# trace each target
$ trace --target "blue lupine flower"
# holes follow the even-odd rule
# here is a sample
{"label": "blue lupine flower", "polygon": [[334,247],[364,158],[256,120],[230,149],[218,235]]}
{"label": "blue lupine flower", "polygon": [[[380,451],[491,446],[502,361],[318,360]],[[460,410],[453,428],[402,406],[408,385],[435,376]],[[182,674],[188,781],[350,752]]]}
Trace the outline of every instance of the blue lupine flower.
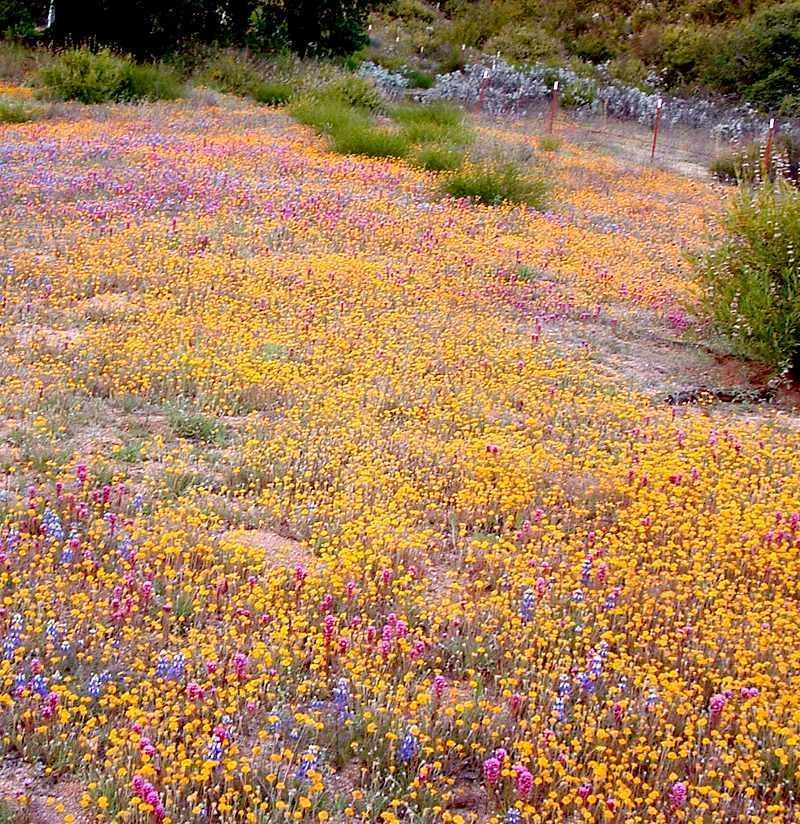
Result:
{"label": "blue lupine flower", "polygon": [[527,588],[523,594],[521,602],[520,614],[524,623],[526,623],[530,620],[535,604],[535,593],[531,588]]}
{"label": "blue lupine flower", "polygon": [[93,674],[90,678],[87,685],[87,692],[90,697],[97,699],[102,694],[103,688],[99,674]]}
{"label": "blue lupine flower", "polygon": [[516,808],[512,808],[507,811],[504,821],[504,824],[521,824],[522,820],[520,811]]}
{"label": "blue lupine flower", "polygon": [[563,721],[565,717],[565,703],[563,698],[559,696],[554,702],[553,707],[553,714],[557,721]]}
{"label": "blue lupine flower", "polygon": [[340,678],[333,690],[333,700],[341,718],[347,714],[350,700],[350,694],[348,682],[345,678]]}
{"label": "blue lupine flower", "polygon": [[206,756],[206,760],[217,762],[221,760],[223,751],[223,742],[219,737],[215,735],[209,744]]}
{"label": "blue lupine flower", "polygon": [[64,530],[60,518],[57,513],[48,507],[42,515],[42,529],[46,536],[58,541],[63,540],[64,536]]}
{"label": "blue lupine flower", "polygon": [[179,680],[183,677],[185,669],[185,657],[182,653],[178,652],[173,657],[169,665],[167,672],[167,677],[173,680]]}
{"label": "blue lupine flower", "polygon": [[557,690],[559,696],[568,696],[571,692],[572,688],[570,680],[567,675],[562,674],[559,679]]}
{"label": "blue lupine flower", "polygon": [[583,603],[585,595],[581,589],[576,589],[572,595],[572,601],[575,603]]}
{"label": "blue lupine flower", "polygon": [[645,700],[645,708],[650,709],[656,705],[659,701],[659,697],[656,688],[651,688]]}
{"label": "blue lupine flower", "polygon": [[166,678],[170,668],[170,663],[168,654],[162,650],[159,654],[156,664],[156,677],[162,678]]}
{"label": "blue lupine flower", "polygon": [[417,738],[410,732],[408,732],[401,743],[398,753],[400,760],[404,763],[408,763],[417,753],[419,749],[419,743]]}
{"label": "blue lupine flower", "polygon": [[41,697],[47,696],[49,688],[43,675],[38,674],[32,679],[31,689]]}
{"label": "blue lupine flower", "polygon": [[592,562],[591,558],[588,557],[584,559],[581,568],[581,576],[583,583],[588,583],[590,579],[591,575]]}
{"label": "blue lupine flower", "polygon": [[143,508],[144,504],[144,497],[142,493],[136,493],[133,499],[132,504],[134,510],[138,512]]}

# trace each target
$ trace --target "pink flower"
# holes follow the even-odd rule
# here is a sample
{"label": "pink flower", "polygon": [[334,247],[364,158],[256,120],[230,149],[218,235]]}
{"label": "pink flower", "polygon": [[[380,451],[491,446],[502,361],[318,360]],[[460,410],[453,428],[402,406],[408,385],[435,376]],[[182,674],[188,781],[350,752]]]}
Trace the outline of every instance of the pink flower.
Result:
{"label": "pink flower", "polygon": [[495,757],[490,757],[484,761],[483,768],[484,775],[486,782],[490,785],[494,784],[499,780],[501,769],[501,762]]}
{"label": "pink flower", "polygon": [[684,782],[679,781],[673,784],[669,794],[670,801],[675,808],[681,808],[685,805],[687,798],[687,788]]}
{"label": "pink flower", "polygon": [[712,719],[717,720],[722,712],[727,700],[725,694],[714,694],[709,701],[709,711]]}
{"label": "pink flower", "polygon": [[516,769],[515,784],[516,790],[521,799],[527,799],[532,791],[534,779],[532,773],[524,767],[520,767],[519,769]]}
{"label": "pink flower", "polygon": [[445,689],[447,685],[447,682],[445,677],[441,675],[437,675],[433,681],[432,690],[436,699],[441,701]]}

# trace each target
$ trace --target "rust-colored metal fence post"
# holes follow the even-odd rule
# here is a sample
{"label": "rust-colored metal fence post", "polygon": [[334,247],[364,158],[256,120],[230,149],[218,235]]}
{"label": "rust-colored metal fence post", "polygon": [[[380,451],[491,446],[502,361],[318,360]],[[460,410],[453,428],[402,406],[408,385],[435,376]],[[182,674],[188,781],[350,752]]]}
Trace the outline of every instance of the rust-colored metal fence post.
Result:
{"label": "rust-colored metal fence post", "polygon": [[555,119],[558,106],[558,95],[559,81],[555,79],[553,86],[550,105],[548,128],[548,133],[553,134]]}
{"label": "rust-colored metal fence post", "polygon": [[766,178],[769,179],[771,163],[771,159],[775,129],[775,122],[774,118],[770,118],[769,126],[764,154],[764,173]]}
{"label": "rust-colored metal fence post", "polygon": [[657,102],[653,130],[653,137],[651,151],[651,157],[650,159],[651,163],[654,161],[660,125],[661,112],[663,104],[663,101],[660,97]]}

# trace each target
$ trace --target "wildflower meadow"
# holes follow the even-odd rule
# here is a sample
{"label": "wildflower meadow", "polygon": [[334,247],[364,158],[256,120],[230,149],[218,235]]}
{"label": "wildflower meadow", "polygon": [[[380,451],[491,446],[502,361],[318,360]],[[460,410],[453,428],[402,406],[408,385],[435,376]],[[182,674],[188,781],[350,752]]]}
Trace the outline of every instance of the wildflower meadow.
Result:
{"label": "wildflower meadow", "polygon": [[536,822],[788,822],[800,815],[800,440],[795,417],[775,410],[719,405],[670,406],[659,395],[651,362],[630,363],[623,345],[632,322],[648,323],[659,347],[692,334],[701,293],[687,257],[713,231],[723,196],[720,186],[568,145],[543,153],[534,136],[495,124],[479,126],[480,140],[534,153],[553,180],[546,211],[513,204],[485,206],[437,194],[436,175],[397,160],[331,154],[325,141],[281,111],[222,97],[212,104],[194,101],[65,109],[52,118],[0,127],[0,747],[4,764],[26,765],[36,791],[5,793],[0,820],[172,824],[191,822],[383,822],[529,824]]}

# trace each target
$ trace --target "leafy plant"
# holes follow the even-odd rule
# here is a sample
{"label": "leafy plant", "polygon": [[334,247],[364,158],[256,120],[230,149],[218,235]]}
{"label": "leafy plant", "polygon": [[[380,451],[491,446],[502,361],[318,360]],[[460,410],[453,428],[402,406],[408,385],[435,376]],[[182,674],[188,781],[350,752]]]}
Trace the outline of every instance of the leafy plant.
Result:
{"label": "leafy plant", "polygon": [[174,99],[182,94],[182,85],[174,70],[162,64],[138,64],[129,59],[114,54],[107,50],[95,52],[82,48],[64,51],[42,69],[38,77],[46,95],[54,99],[73,100],[88,104],[94,104],[115,101]]}
{"label": "leafy plant", "polygon": [[800,352],[800,263],[795,253],[800,246],[800,193],[781,179],[759,187],[741,186],[732,200],[723,223],[724,235],[720,242],[696,261],[699,275],[706,288],[706,307],[718,329],[729,338],[738,353],[780,369],[797,365]]}

